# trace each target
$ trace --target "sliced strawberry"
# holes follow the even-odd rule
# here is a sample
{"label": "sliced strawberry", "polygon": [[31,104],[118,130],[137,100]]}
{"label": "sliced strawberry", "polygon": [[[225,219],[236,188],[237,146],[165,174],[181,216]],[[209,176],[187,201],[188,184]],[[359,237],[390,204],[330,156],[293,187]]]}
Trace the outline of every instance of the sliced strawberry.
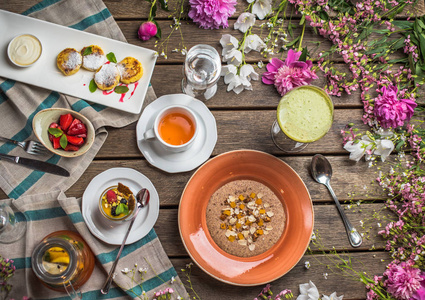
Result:
{"label": "sliced strawberry", "polygon": [[67,136],[67,138],[68,142],[74,145],[79,146],[83,144],[84,143],[84,139],[80,137],[74,136]]}
{"label": "sliced strawberry", "polygon": [[117,196],[113,190],[108,190],[106,194],[106,198],[109,204],[110,204],[117,201]]}
{"label": "sliced strawberry", "polygon": [[[78,119],[74,119],[74,120],[70,126],[67,133],[69,135],[76,136],[74,135],[85,134],[87,133],[87,129],[85,125],[80,121]],[[78,120],[78,122],[74,122],[77,120]]]}
{"label": "sliced strawberry", "polygon": [[60,137],[53,137],[52,140],[54,149],[56,149],[61,148],[60,141]]}
{"label": "sliced strawberry", "polygon": [[56,122],[52,122],[49,127],[50,128],[57,128],[59,126]]}
{"label": "sliced strawberry", "polygon": [[87,134],[78,134],[80,135],[76,135],[76,137],[86,138],[87,136]]}
{"label": "sliced strawberry", "polygon": [[79,147],[71,144],[68,144],[65,148],[64,150],[67,151],[75,151],[79,150]]}
{"label": "sliced strawberry", "polygon": [[73,121],[73,118],[71,114],[69,112],[68,114],[62,115],[61,114],[59,122],[62,129],[62,130],[66,131],[70,126]]}

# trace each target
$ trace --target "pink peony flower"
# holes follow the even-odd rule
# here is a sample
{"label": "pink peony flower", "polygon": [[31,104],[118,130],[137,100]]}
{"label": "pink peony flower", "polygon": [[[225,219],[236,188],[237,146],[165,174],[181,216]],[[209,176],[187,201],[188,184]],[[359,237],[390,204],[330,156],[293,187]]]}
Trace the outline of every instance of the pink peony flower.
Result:
{"label": "pink peony flower", "polygon": [[146,41],[148,40],[157,34],[157,28],[156,24],[151,21],[150,21],[143,23],[139,28],[138,32],[138,36],[141,40]]}
{"label": "pink peony flower", "polygon": [[395,298],[400,299],[410,299],[414,293],[418,291],[421,287],[421,282],[423,279],[420,275],[420,270],[412,267],[404,262],[403,262],[398,265],[396,264],[392,264],[388,265],[388,269],[383,273],[387,278],[383,284],[387,287],[387,291],[392,294]]}
{"label": "pink peony flower", "polygon": [[237,4],[237,0],[189,0],[190,5],[190,9],[188,14],[190,18],[202,28],[207,29],[218,29],[221,25],[224,29],[228,27],[228,18],[233,15],[236,10],[235,5]]}
{"label": "pink peony flower", "polygon": [[401,99],[399,100],[397,96],[398,92],[398,87],[391,85],[387,87],[383,86],[380,90],[382,94],[378,95],[378,96],[374,101],[374,114],[380,124],[384,128],[388,128],[392,127],[395,128],[399,126],[404,126],[405,121],[409,122],[414,113],[414,109],[417,105],[414,100],[410,99]]}
{"label": "pink peony flower", "polygon": [[410,299],[413,300],[425,300],[425,272],[422,272],[420,276],[422,279],[421,283],[421,287],[414,293]]}
{"label": "pink peony flower", "polygon": [[288,52],[288,56],[284,62],[276,58],[272,58],[267,66],[267,72],[264,72],[262,76],[262,82],[266,84],[274,84],[277,90],[282,96],[290,90],[296,87],[310,84],[311,81],[318,78],[314,71],[312,69],[311,71],[312,63],[309,59],[305,62],[298,60],[302,52],[296,52],[291,49]]}

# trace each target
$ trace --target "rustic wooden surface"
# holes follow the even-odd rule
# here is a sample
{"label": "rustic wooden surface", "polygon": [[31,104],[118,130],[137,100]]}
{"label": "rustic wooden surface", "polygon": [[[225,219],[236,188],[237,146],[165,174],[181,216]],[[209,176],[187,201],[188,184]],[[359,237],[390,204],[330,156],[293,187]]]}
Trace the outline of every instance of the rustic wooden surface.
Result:
{"label": "rustic wooden surface", "polygon": [[[381,229],[379,223],[385,225],[392,214],[383,210],[385,194],[375,183],[378,171],[364,162],[356,163],[348,160],[348,153],[342,148],[340,132],[350,121],[362,128],[367,128],[361,123],[362,105],[358,92],[333,99],[335,107],[335,120],[329,133],[318,142],[313,143],[298,155],[285,155],[276,148],[270,138],[270,127],[275,117],[275,111],[280,98],[274,87],[265,85],[260,82],[253,82],[253,91],[245,91],[238,95],[232,92],[228,93],[221,78],[216,96],[206,103],[217,120],[218,139],[212,157],[228,151],[240,149],[255,149],[275,155],[287,163],[301,176],[308,188],[314,204],[315,218],[315,232],[322,242],[322,247],[311,244],[311,249],[288,274],[272,283],[275,292],[288,287],[297,295],[299,284],[312,280],[323,294],[329,294],[335,291],[346,299],[364,299],[367,291],[360,282],[344,276],[340,271],[329,269],[333,255],[328,253],[334,249],[340,253],[347,253],[352,257],[354,268],[359,271],[365,271],[371,274],[382,274],[389,259],[388,254],[384,251],[385,241],[376,233]],[[191,261],[181,241],[177,225],[177,218],[180,195],[193,172],[168,174],[153,167],[143,158],[136,145],[135,123],[120,129],[108,128],[109,136],[96,158],[77,183],[65,192],[69,196],[81,197],[89,181],[99,173],[113,167],[128,167],[136,169],[150,178],[159,193],[161,209],[155,229],[167,253],[184,282],[185,278],[180,270]],[[326,188],[314,182],[309,173],[310,158],[317,153],[325,154],[331,162],[333,169],[332,185],[340,201],[345,203],[346,212],[351,221],[364,235],[364,244],[355,250],[349,245],[342,222]],[[144,43],[137,38],[137,28],[148,16],[149,3],[139,0],[104,0],[130,44],[154,49],[154,39]],[[152,84],[158,96],[180,92],[184,56],[169,51],[180,44],[180,37],[176,32],[170,40],[168,60],[159,57],[152,79]],[[252,299],[261,291],[261,286],[245,288],[228,285],[215,280],[195,266],[192,272],[192,282],[195,290],[202,299]],[[198,43],[209,43],[221,52],[219,41],[222,34],[227,33],[240,37],[242,35],[231,28],[236,18],[246,8],[245,1],[239,1],[237,12],[229,22],[230,28],[219,30],[202,30],[188,20],[181,23],[187,49]],[[21,13],[39,1],[35,0],[0,0],[0,9]],[[317,51],[325,49],[331,45],[307,27],[303,44],[320,41]],[[167,19],[169,13],[158,11],[158,19],[165,37],[170,30],[171,21]],[[257,54],[249,54],[246,59],[253,63],[263,58]],[[313,83],[319,86],[324,86],[324,79],[320,78]],[[125,149],[115,145],[117,139],[126,145]],[[309,261],[312,267],[307,270],[304,266],[305,261]],[[335,58],[339,68],[344,68],[339,58]],[[423,10],[423,1],[419,2],[418,10]],[[0,190],[0,199],[6,198],[4,192]],[[174,9],[175,2],[170,0],[170,8]],[[379,214],[379,219],[373,218],[373,214]],[[382,164],[383,169],[389,168],[387,164]]]}

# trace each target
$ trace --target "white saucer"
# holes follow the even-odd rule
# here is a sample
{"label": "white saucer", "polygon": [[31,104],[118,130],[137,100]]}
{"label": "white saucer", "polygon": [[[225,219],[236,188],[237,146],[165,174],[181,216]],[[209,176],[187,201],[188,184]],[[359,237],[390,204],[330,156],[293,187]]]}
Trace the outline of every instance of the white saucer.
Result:
{"label": "white saucer", "polygon": [[[215,146],[217,139],[217,131],[215,118],[204,103],[192,97],[185,94],[175,94],[171,95],[165,95],[155,100],[145,108],[137,124],[137,143],[140,150],[149,163],[158,168],[169,173],[185,172],[195,169],[209,158]],[[158,112],[168,105],[174,105],[176,104],[182,105],[190,107],[197,117],[199,121],[199,132],[192,146],[187,150],[183,152],[175,153],[168,151],[162,147],[159,141],[155,139],[149,140],[141,140],[145,131],[153,127],[154,120]]]}
{"label": "white saucer", "polygon": [[139,240],[148,234],[156,222],[159,212],[159,197],[157,192],[151,181],[145,176],[134,169],[126,168],[111,168],[99,174],[91,180],[84,193],[82,199],[82,215],[86,224],[93,235],[106,243],[114,245],[121,245],[129,224],[128,222],[118,224],[105,218],[101,213],[98,206],[100,196],[105,189],[111,186],[116,185],[120,182],[128,187],[135,195],[141,188],[147,188],[150,194],[150,199],[148,205],[140,210],[134,222],[133,227],[126,241],[126,245],[131,244]]}

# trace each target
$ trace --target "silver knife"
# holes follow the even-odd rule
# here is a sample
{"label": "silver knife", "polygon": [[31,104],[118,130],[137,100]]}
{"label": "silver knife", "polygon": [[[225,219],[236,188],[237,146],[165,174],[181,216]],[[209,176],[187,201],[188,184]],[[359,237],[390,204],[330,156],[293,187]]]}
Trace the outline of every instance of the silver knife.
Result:
{"label": "silver knife", "polygon": [[10,161],[15,163],[32,169],[37,170],[62,176],[69,177],[70,173],[65,169],[59,166],[53,164],[38,160],[31,159],[15,156],[8,155],[0,153],[0,159],[2,159]]}

